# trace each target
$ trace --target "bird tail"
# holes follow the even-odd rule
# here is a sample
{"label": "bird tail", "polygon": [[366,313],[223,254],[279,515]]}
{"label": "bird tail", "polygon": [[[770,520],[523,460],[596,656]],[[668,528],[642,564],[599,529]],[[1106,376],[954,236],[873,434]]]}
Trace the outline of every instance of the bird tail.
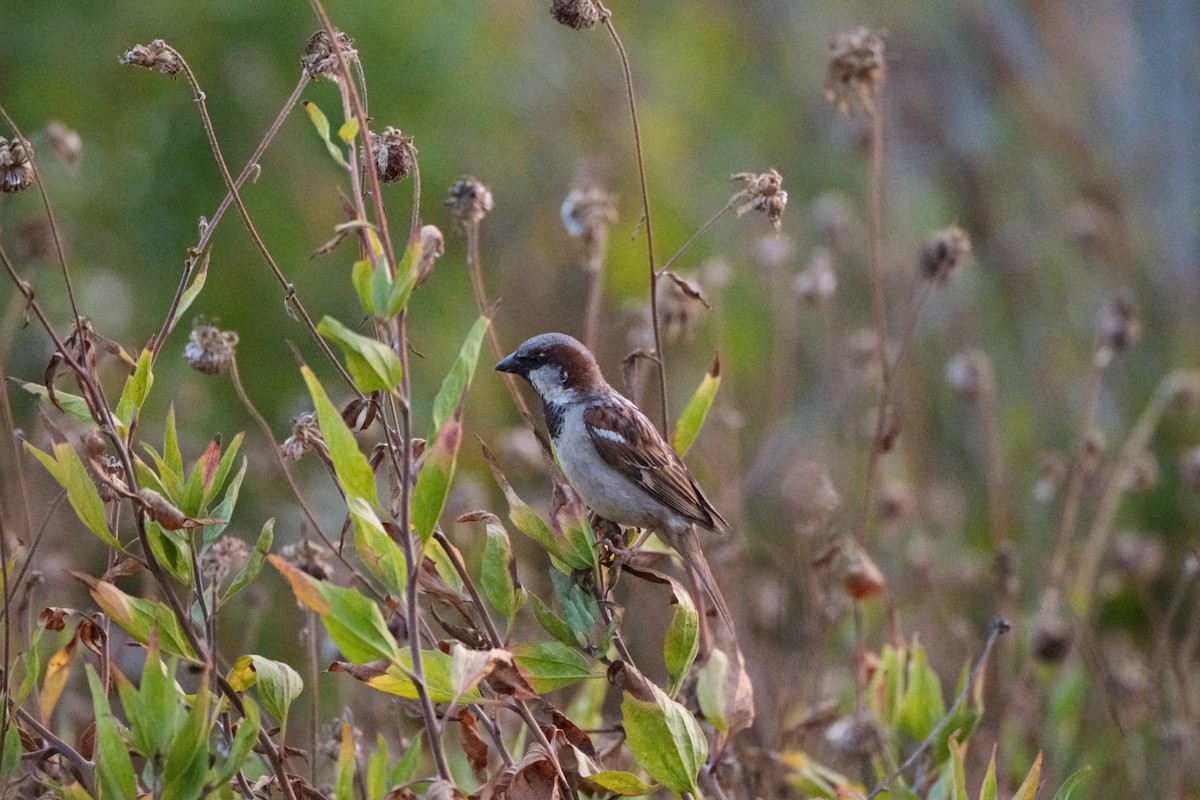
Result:
{"label": "bird tail", "polygon": [[675,549],[679,552],[689,570],[694,574],[719,613],[731,634],[735,634],[734,621],[701,548],[697,532],[694,527],[680,535],[673,537]]}

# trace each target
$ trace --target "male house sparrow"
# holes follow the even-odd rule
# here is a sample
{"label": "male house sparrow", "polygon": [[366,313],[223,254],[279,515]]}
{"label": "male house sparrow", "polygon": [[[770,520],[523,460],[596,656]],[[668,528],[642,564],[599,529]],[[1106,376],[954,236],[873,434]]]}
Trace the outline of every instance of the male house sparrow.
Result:
{"label": "male house sparrow", "polygon": [[719,533],[729,530],[728,524],[706,498],[685,465],[642,412],[606,382],[592,353],[580,341],[560,333],[547,333],[533,337],[496,365],[495,370],[515,374],[527,379],[541,397],[549,433],[558,453],[564,474],[592,511],[611,522],[655,531],[682,556],[707,593],[732,632],[732,617],[701,550],[695,526]]}

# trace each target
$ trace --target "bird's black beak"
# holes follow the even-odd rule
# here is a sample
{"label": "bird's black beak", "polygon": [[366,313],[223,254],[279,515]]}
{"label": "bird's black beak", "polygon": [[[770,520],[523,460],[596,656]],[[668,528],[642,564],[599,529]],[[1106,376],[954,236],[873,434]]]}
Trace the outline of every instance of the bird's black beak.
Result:
{"label": "bird's black beak", "polygon": [[516,374],[520,374],[521,371],[519,363],[515,352],[496,364],[494,368],[497,371]]}

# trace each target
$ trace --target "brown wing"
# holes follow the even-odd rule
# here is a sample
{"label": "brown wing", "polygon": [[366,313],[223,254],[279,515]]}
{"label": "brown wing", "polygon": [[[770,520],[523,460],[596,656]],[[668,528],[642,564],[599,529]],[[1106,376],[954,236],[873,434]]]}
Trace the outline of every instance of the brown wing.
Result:
{"label": "brown wing", "polygon": [[585,410],[583,417],[586,428],[597,451],[604,461],[625,475],[652,497],[684,517],[709,530],[723,532],[729,526],[703,494],[683,462],[665,442],[647,418],[631,403],[621,398],[620,402],[597,404]]}

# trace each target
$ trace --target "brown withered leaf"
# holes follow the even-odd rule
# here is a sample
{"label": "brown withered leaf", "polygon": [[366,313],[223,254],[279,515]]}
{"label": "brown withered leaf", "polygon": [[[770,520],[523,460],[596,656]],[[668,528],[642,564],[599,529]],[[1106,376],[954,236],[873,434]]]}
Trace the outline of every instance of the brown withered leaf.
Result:
{"label": "brown withered leaf", "polygon": [[76,749],[86,758],[90,760],[93,758],[95,745],[96,729],[95,721],[93,721],[82,732],[79,737]]}
{"label": "brown withered leaf", "polygon": [[560,729],[570,744],[584,752],[591,760],[598,760],[597,752],[593,743],[588,735],[563,713],[555,708],[549,707],[551,718],[555,726]]}
{"label": "brown withered leaf", "polygon": [[441,578],[432,559],[427,558],[422,561],[418,576],[418,588],[433,599],[437,600],[449,606],[457,611],[468,621],[472,620],[470,599],[455,590]]}
{"label": "brown withered leaf", "polygon": [[103,660],[105,656],[107,638],[103,627],[97,623],[95,616],[89,616],[81,619],[75,635],[86,648]]}
{"label": "brown withered leaf", "polygon": [[438,624],[445,632],[459,643],[466,645],[469,649],[474,651],[485,650],[490,642],[483,632],[473,628],[467,628],[450,623],[437,614],[436,610],[431,608],[430,612]]}
{"label": "brown withered leaf", "polygon": [[57,607],[46,607],[39,613],[38,622],[46,629],[53,632],[60,632],[65,629],[65,621],[67,616],[76,612],[72,609]]}
{"label": "brown withered leaf", "polygon": [[460,742],[466,755],[476,780],[482,783],[486,780],[489,751],[487,743],[481,737],[478,730],[478,724],[473,714],[469,711],[464,709],[458,714]]}
{"label": "brown withered leaf", "polygon": [[504,785],[497,796],[512,800],[560,800],[561,794],[557,778],[557,771],[549,755],[539,746],[531,746],[522,760],[505,771],[506,784],[503,777],[500,783]]}
{"label": "brown withered leaf", "polygon": [[653,689],[653,685],[634,665],[618,660],[609,665],[607,676],[610,684],[630,693],[635,699],[645,702],[656,702],[656,696]]}
{"label": "brown withered leaf", "polygon": [[424,796],[425,800],[466,800],[466,795],[456,786],[452,782],[445,780],[436,780],[431,783]]}
{"label": "brown withered leaf", "polygon": [[101,579],[110,583],[117,578],[133,576],[139,573],[144,567],[142,562],[135,558],[123,558],[116,563],[104,573]]}
{"label": "brown withered leaf", "polygon": [[688,298],[699,302],[707,309],[711,311],[712,307],[704,297],[698,287],[690,281],[680,276],[673,271],[667,271],[665,274],[669,277],[676,287]]}

